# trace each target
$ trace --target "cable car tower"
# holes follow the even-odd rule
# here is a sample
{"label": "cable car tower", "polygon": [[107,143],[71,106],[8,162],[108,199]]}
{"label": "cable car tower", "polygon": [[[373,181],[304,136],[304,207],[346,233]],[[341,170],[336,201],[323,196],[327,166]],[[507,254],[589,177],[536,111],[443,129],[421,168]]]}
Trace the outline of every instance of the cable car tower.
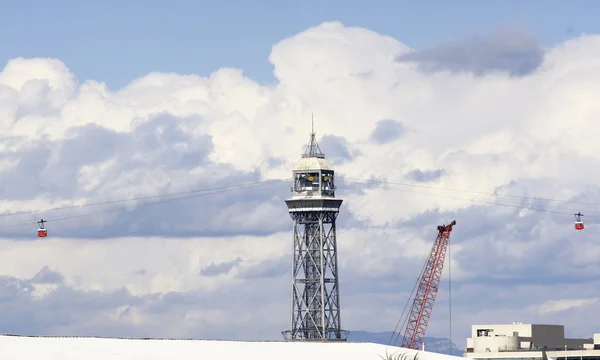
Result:
{"label": "cable car tower", "polygon": [[334,170],[327,162],[317,143],[313,127],[310,137],[310,141],[304,154],[293,170],[292,198],[285,201],[293,223],[293,251],[291,305],[291,329],[281,332],[286,340],[346,341],[349,332],[341,329],[337,252],[336,221],[342,201],[335,198]]}

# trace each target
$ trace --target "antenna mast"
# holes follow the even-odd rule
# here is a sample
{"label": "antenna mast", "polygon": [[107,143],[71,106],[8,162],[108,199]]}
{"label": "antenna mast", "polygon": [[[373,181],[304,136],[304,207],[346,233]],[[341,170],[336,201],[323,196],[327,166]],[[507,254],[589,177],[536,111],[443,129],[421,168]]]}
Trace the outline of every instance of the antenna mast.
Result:
{"label": "antenna mast", "polygon": [[310,138],[309,144],[308,144],[305,152],[302,156],[302,158],[307,158],[314,157],[323,159],[326,157],[325,156],[322,152],[316,140],[316,135],[314,129],[314,113],[312,116],[312,122]]}

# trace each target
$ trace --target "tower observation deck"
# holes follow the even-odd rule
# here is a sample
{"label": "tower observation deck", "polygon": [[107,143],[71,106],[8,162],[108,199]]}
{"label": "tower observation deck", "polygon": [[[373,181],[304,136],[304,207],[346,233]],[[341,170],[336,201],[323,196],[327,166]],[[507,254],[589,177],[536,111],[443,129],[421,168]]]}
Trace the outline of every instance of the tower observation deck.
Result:
{"label": "tower observation deck", "polygon": [[335,198],[334,169],[329,165],[316,140],[314,131],[312,131],[307,149],[293,170],[292,198],[285,201],[293,223],[293,250],[291,308],[291,328],[282,333],[286,340],[346,341],[349,332],[341,329],[337,252],[336,219],[343,200]]}

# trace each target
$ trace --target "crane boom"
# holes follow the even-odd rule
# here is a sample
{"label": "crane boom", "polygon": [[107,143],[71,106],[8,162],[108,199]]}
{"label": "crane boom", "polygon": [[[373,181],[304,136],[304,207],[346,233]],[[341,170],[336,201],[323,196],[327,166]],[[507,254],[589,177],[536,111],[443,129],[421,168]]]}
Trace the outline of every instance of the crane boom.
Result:
{"label": "crane boom", "polygon": [[431,250],[417,289],[412,306],[410,310],[409,317],[401,345],[403,347],[419,350],[424,340],[425,333],[438,291],[447,248],[452,227],[457,223],[453,220],[450,224],[438,226],[438,235]]}

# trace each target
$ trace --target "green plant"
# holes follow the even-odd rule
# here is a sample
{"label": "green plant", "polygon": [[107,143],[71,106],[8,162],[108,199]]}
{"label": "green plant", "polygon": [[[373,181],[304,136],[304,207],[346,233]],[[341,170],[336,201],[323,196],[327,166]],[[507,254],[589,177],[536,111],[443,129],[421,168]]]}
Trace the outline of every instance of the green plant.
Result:
{"label": "green plant", "polygon": [[386,353],[385,357],[381,356],[382,360],[418,360],[419,354],[420,353],[415,352],[414,354],[404,353],[396,353],[388,354],[386,349]]}

